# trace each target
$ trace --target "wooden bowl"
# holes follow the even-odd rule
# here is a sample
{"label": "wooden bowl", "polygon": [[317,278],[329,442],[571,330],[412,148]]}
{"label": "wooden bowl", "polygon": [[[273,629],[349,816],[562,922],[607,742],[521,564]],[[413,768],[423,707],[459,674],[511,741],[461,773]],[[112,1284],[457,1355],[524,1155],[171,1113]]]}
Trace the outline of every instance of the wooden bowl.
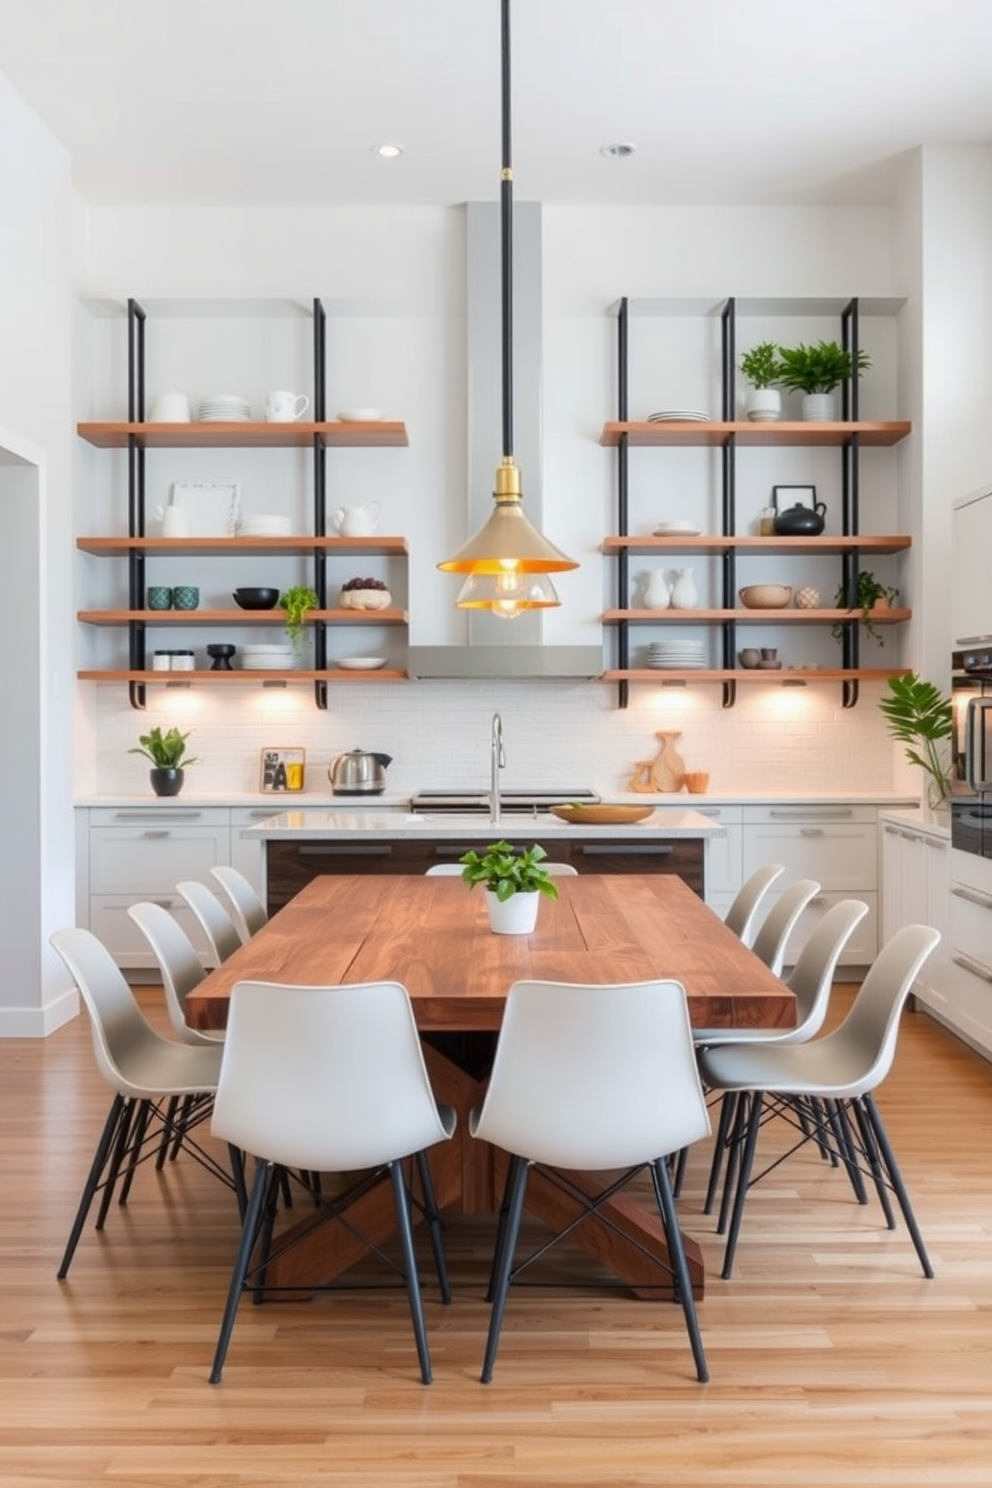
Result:
{"label": "wooden bowl", "polygon": [[655,808],[650,806],[593,804],[591,805],[560,805],[551,807],[551,813],[563,820],[572,824],[628,824],[643,820],[652,814]]}
{"label": "wooden bowl", "polygon": [[746,608],[757,609],[772,609],[785,608],[791,600],[793,591],[791,586],[778,584],[760,584],[745,587],[739,590],[739,596],[742,603]]}

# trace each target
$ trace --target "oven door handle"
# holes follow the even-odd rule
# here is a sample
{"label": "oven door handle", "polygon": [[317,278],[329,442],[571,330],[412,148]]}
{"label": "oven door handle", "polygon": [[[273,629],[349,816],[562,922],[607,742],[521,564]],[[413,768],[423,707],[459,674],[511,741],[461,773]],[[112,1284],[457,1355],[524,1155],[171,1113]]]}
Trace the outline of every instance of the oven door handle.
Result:
{"label": "oven door handle", "polygon": [[976,698],[969,701],[966,712],[965,733],[965,772],[968,787],[976,793],[992,790],[992,781],[988,777],[988,764],[986,756],[986,715],[992,708],[992,698]]}

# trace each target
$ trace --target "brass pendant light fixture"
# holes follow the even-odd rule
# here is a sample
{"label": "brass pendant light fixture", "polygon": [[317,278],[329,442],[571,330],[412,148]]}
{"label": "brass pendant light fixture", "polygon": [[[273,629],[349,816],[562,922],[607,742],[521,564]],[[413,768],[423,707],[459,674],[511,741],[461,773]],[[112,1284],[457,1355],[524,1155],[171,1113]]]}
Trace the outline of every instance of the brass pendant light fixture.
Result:
{"label": "brass pendant light fixture", "polygon": [[442,571],[468,575],[456,601],[458,608],[486,610],[499,617],[512,619],[526,610],[555,607],[561,603],[548,574],[578,568],[578,564],[546,539],[523,512],[520,471],[513,457],[512,278],[513,212],[513,174],[511,162],[510,84],[510,0],[501,0],[501,75],[502,163],[500,192],[502,411],[503,456],[495,475],[494,510],[482,528],[449,559],[436,565]]}

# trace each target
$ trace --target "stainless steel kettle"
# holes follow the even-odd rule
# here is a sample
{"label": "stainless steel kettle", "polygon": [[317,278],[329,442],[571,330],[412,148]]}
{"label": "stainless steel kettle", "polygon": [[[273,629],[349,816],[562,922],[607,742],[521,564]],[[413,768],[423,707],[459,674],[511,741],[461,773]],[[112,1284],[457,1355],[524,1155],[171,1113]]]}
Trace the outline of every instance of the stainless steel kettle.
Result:
{"label": "stainless steel kettle", "polygon": [[356,749],[336,756],[330,763],[328,773],[333,793],[339,795],[381,794],[385,788],[385,770],[392,761],[392,757],[387,754]]}

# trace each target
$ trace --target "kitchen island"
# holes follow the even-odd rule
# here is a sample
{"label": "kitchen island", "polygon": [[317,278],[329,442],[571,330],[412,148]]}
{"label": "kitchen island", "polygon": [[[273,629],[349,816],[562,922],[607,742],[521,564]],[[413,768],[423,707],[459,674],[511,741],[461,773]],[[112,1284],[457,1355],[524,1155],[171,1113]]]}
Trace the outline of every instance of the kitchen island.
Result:
{"label": "kitchen island", "polygon": [[286,811],[244,829],[242,836],[264,842],[265,893],[270,913],[282,907],[308,883],[321,874],[418,874],[438,863],[455,862],[468,849],[483,850],[487,844],[502,839],[528,846],[538,841],[554,860],[571,863],[580,873],[666,873],[679,875],[700,897],[704,896],[706,841],[724,835],[722,825],[692,808],[657,808],[641,822],[599,826],[570,824],[549,813],[504,813],[497,824],[480,814],[424,813],[385,809],[364,810],[351,808],[325,811]]}

